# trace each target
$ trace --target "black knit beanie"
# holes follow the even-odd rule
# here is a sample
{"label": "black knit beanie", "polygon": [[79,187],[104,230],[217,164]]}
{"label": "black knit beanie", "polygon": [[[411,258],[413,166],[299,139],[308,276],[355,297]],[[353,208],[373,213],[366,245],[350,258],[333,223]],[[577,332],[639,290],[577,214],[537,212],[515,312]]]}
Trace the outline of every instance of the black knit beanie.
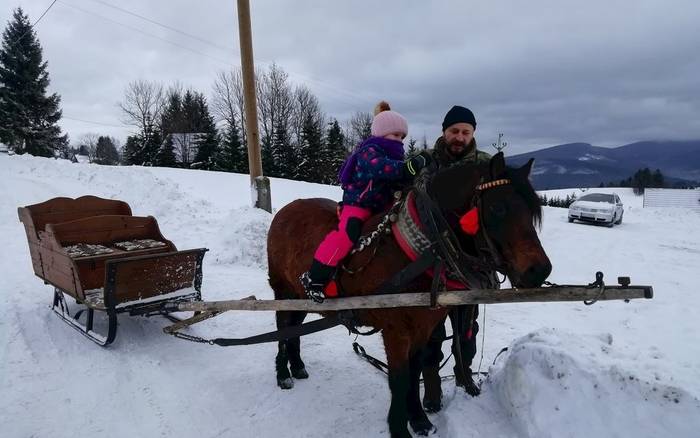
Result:
{"label": "black knit beanie", "polygon": [[476,129],[476,122],[475,117],[472,111],[467,108],[461,106],[455,105],[449,110],[445,116],[442,126],[443,132],[450,126],[456,123],[462,123],[462,122],[470,124]]}

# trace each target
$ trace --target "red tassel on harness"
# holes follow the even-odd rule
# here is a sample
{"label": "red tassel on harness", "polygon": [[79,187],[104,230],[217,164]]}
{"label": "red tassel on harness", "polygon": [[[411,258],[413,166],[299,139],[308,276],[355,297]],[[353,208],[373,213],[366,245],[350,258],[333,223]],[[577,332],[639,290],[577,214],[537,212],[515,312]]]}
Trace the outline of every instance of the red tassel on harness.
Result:
{"label": "red tassel on harness", "polygon": [[466,234],[470,235],[474,235],[478,232],[479,226],[479,219],[478,210],[475,206],[460,218],[460,224],[461,228]]}
{"label": "red tassel on harness", "polygon": [[334,281],[336,280],[332,280],[325,286],[324,290],[324,294],[328,297],[333,298],[337,298],[339,294],[338,295],[338,290],[337,283]]}

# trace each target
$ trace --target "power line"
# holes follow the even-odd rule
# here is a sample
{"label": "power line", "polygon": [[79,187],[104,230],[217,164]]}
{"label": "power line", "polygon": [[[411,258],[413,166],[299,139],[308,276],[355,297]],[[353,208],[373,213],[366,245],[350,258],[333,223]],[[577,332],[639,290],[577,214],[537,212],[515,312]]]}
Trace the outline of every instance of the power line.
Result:
{"label": "power line", "polygon": [[172,45],[189,51],[211,59],[229,66],[233,65],[230,62],[211,56],[205,53],[180,44],[159,36],[144,31],[140,29],[120,22],[104,16],[71,4],[61,0],[61,4],[77,10],[89,15],[93,15],[94,16],[134,31],[165,42]]}
{"label": "power line", "polygon": [[161,23],[157,21],[121,7],[99,0],[90,0],[94,2],[119,11],[138,18],[161,27],[188,37],[209,45],[227,52],[235,51],[234,47],[223,46],[197,36],[186,32],[174,27]]}
{"label": "power line", "polygon": [[21,40],[38,25],[38,24],[54,5],[58,0],[53,0],[52,2],[36,21],[19,37],[11,44],[8,46],[8,50],[11,48]]}
{"label": "power line", "polygon": [[103,126],[121,128],[125,128],[129,126],[125,125],[117,125],[100,122],[83,119],[71,117],[63,115],[62,118],[64,119],[86,123],[91,124]]}
{"label": "power line", "polygon": [[41,15],[32,26],[33,27],[35,27],[48,12],[54,5],[57,1],[58,0],[53,0],[53,1],[49,6]]}
{"label": "power line", "polygon": [[[101,0],[91,0],[91,1],[116,10],[185,36],[224,51],[228,53],[235,52],[235,48],[228,46],[223,46],[201,37],[189,33],[182,30],[129,10],[109,3]],[[356,102],[366,103],[363,99],[359,98],[355,93],[333,85],[314,77],[303,75],[297,72],[289,71],[290,74],[308,82],[314,83],[336,94],[336,96],[343,96],[352,99]],[[168,42],[179,47],[184,47],[163,38],[152,35],[116,21],[100,16],[102,18],[138,31],[145,34]],[[217,60],[231,66],[232,64],[227,62],[210,56],[187,47],[186,49],[207,57]],[[263,60],[258,60],[259,63],[269,66],[273,64],[272,62]],[[81,9],[84,12],[98,16],[100,15]],[[79,8],[61,1],[61,3],[80,9]],[[349,103],[346,99],[345,103]]]}

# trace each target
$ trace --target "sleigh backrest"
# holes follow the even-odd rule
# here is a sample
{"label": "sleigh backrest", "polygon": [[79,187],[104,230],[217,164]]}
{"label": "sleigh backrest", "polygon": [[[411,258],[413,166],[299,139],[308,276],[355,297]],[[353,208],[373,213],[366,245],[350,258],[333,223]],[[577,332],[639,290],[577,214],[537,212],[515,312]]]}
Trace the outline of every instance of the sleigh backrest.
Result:
{"label": "sleigh backrest", "polygon": [[35,274],[44,278],[44,272],[39,253],[40,238],[39,233],[44,231],[47,224],[53,224],[72,221],[92,216],[107,215],[132,215],[131,209],[126,202],[101,198],[94,196],[83,196],[75,199],[64,197],[59,197],[40,203],[18,208],[18,216],[24,226],[29,246],[32,263]]}

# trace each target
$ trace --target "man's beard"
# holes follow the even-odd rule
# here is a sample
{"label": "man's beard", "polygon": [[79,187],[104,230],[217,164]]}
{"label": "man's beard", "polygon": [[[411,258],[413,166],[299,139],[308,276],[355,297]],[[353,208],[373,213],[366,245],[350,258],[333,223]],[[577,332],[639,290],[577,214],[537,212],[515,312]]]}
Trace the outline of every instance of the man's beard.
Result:
{"label": "man's beard", "polygon": [[468,146],[468,144],[463,142],[457,141],[453,141],[449,143],[448,144],[448,150],[450,154],[456,157],[458,157],[466,153]]}

